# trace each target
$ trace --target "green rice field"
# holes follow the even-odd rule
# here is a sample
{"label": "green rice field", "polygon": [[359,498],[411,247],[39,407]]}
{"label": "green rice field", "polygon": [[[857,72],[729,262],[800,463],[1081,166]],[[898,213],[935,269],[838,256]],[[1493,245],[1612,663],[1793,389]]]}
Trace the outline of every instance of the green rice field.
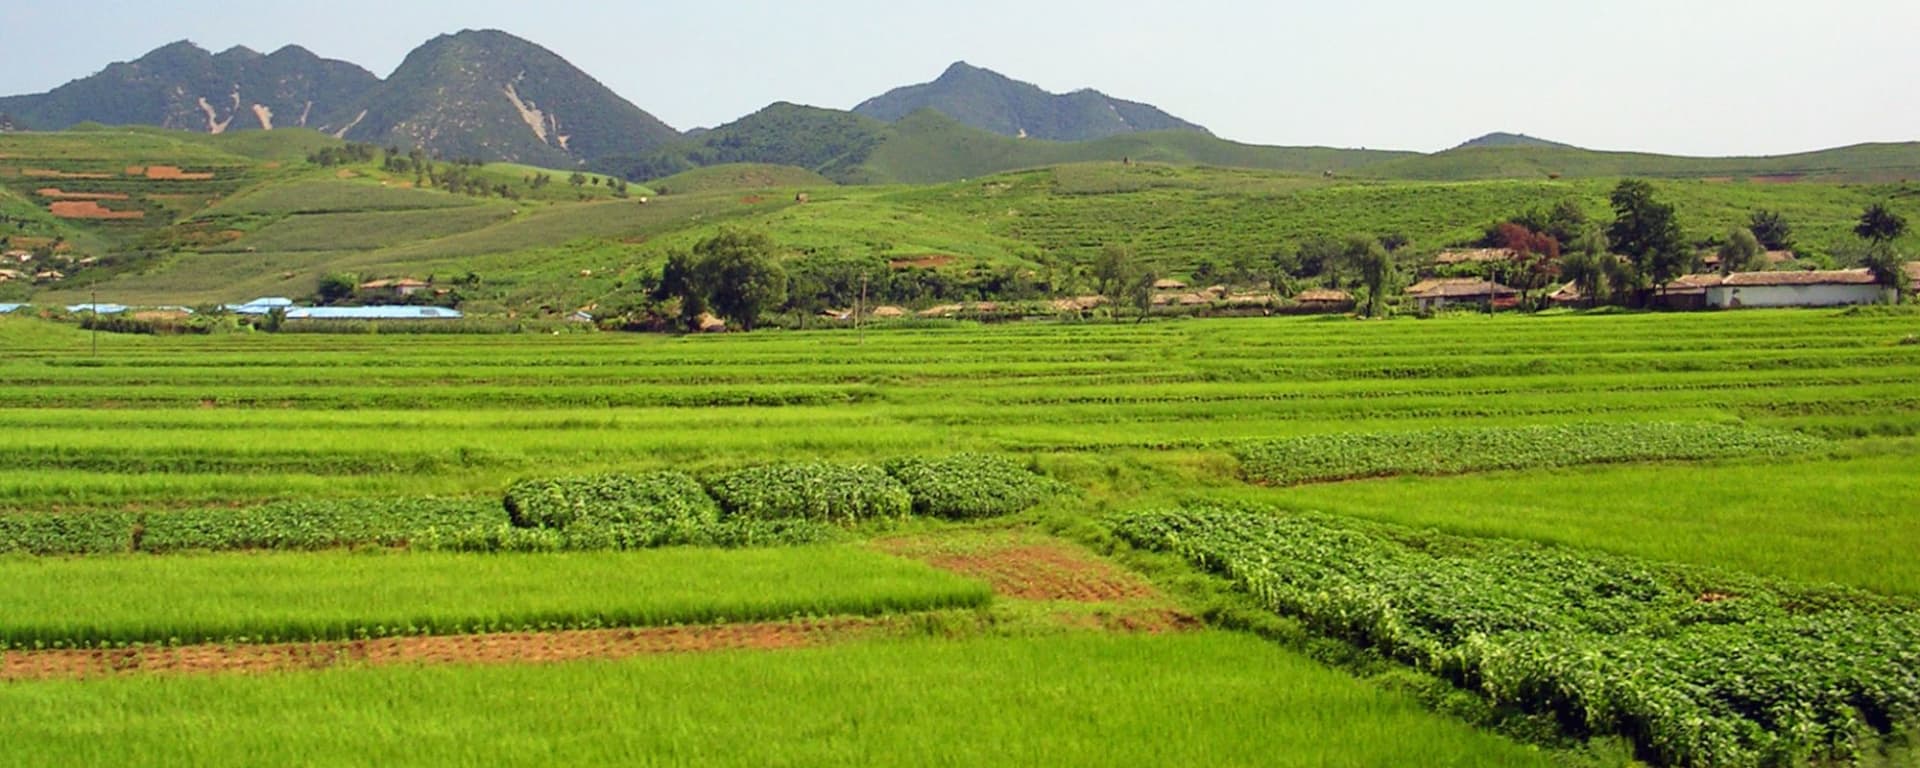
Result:
{"label": "green rice field", "polygon": [[[672,338],[640,335],[236,334],[201,337],[92,336],[38,320],[0,319],[0,554],[0,763],[784,764],[1669,765],[1910,765],[1920,713],[1920,569],[1920,343],[1920,314],[1810,310],[1682,314],[1572,313],[1389,320],[1271,318],[981,325],[962,323]],[[230,654],[265,643],[411,642],[424,637],[779,625],[843,619],[893,621],[884,636],[811,640],[801,645],[549,660],[390,664],[355,661],[244,674],[135,668],[143,653]],[[669,470],[677,504],[732,532],[701,547],[635,545],[617,527],[661,511],[618,496]],[[501,499],[510,487],[542,490],[555,530],[516,529]],[[78,659],[101,673],[49,674]]]}

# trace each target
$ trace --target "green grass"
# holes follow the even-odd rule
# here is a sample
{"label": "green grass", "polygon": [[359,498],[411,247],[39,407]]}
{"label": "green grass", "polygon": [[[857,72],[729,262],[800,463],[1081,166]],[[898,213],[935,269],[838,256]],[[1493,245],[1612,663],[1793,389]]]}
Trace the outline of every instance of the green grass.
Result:
{"label": "green grass", "polygon": [[267,186],[227,199],[203,212],[202,216],[280,216],[303,214],[425,210],[469,207],[480,203],[476,198],[436,191],[385,185],[367,179],[342,179],[313,176],[293,182]]}
{"label": "green grass", "polygon": [[1886,453],[1835,459],[1785,461],[1758,459],[1717,462],[1701,466],[1638,466],[1519,472],[1450,478],[1389,480],[1256,493],[1249,496],[1300,509],[1319,510],[1470,535],[1528,539],[1634,555],[1662,561],[1694,563],[1804,581],[1839,583],[1888,593],[1920,596],[1920,564],[1909,554],[1920,550],[1920,509],[1915,509],[1913,479],[1920,470],[1920,446],[1906,441],[1889,446]]}
{"label": "green grass", "polygon": [[657,190],[664,189],[669,194],[693,194],[737,190],[780,189],[828,187],[834,185],[833,181],[813,171],[795,166],[742,163],[702,167],[651,182],[650,186]]}
{"label": "green grass", "polygon": [[836,765],[1019,765],[1514,766],[1551,764],[1542,754],[1430,715],[1408,699],[1367,688],[1351,678],[1247,637],[1204,633],[1169,637],[1066,637],[864,644],[771,654],[734,653],[536,667],[364,669],[268,676],[19,683],[0,686],[0,728],[10,735],[3,762],[40,762],[135,765],[248,762],[537,765],[565,764]]}
{"label": "green grass", "polygon": [[66,559],[0,558],[0,601],[9,607],[0,624],[0,643],[17,648],[105,646],[132,643],[279,641],[554,628],[651,626],[779,619],[795,616],[861,615],[982,605],[989,596],[984,586],[915,563],[852,547],[808,547],[736,551],[677,549],[640,552],[502,556],[411,553],[137,556]]}

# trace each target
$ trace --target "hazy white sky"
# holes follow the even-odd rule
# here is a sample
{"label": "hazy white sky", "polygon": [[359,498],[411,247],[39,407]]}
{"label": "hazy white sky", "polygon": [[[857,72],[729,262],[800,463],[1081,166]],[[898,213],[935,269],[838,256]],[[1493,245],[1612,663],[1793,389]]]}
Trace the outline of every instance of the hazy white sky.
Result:
{"label": "hazy white sky", "polygon": [[1056,91],[1087,87],[1156,105],[1232,139],[1254,143],[1438,150],[1490,131],[1515,131],[1596,148],[1718,155],[1791,152],[1869,141],[1912,141],[1920,132],[1920,0],[1516,0],[1280,2],[1197,0],[1152,3],[1079,0],[781,0],[558,2],[535,0],[433,0],[423,1],[5,0],[0,5],[0,94],[40,92],[181,38],[218,50],[240,44],[266,52],[291,42],[387,75],[411,49],[434,35],[466,28],[500,28],[547,46],[679,129],[725,123],[779,99],[844,109],[895,86],[927,81],[961,58]]}

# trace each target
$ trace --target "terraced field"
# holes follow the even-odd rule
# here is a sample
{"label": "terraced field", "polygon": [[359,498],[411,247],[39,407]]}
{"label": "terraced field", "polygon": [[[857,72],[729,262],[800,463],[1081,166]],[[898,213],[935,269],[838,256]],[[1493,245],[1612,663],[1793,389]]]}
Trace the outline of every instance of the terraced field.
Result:
{"label": "terraced field", "polygon": [[[1920,649],[1920,528],[1911,481],[1920,471],[1920,320],[1910,313],[1813,311],[1456,318],[1375,322],[1284,319],[941,326],[679,338],[617,335],[100,337],[31,320],[0,318],[0,642],[0,727],[40,758],[161,764],[260,755],[390,756],[399,762],[673,759],[720,750],[736,763],[1121,762],[1396,765],[1759,765],[1814,760],[1906,764],[1920,696],[1908,663]],[[1620,670],[1638,652],[1671,662],[1623,687],[1578,675],[1583,664],[1538,649],[1589,649],[1594,670]],[[1641,717],[1670,704],[1700,717]],[[235,712],[272,712],[237,731]],[[145,713],[102,724],[99,709]]]}

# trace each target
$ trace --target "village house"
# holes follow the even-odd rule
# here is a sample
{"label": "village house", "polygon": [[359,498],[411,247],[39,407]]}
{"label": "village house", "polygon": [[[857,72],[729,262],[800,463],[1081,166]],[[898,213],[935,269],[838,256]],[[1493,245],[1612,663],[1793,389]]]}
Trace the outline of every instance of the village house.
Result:
{"label": "village house", "polygon": [[1434,264],[1440,267],[1451,267],[1463,265],[1505,262],[1513,260],[1517,255],[1514,250],[1503,248],[1481,249],[1446,251],[1435,255]]}
{"label": "village house", "polygon": [[1434,312],[1449,306],[1464,304],[1474,305],[1486,308],[1501,308],[1515,302],[1519,294],[1516,289],[1494,282],[1476,278],[1426,279],[1408,288],[1407,296],[1416,300],[1419,311],[1423,313]]}
{"label": "village house", "polygon": [[1879,285],[1873,274],[1865,269],[1736,273],[1720,279],[1705,289],[1707,306],[1716,308],[1803,307],[1826,307],[1883,303],[1896,298],[1893,290]]}
{"label": "village house", "polygon": [[405,299],[431,287],[428,283],[410,278],[376,280],[365,283],[358,286],[359,292],[371,298]]}
{"label": "village house", "polygon": [[1351,311],[1355,306],[1355,301],[1350,293],[1345,291],[1326,289],[1314,289],[1300,292],[1293,297],[1296,304],[1302,311],[1321,313],[1335,313]]}
{"label": "village house", "polygon": [[1711,274],[1695,274],[1682,276],[1670,282],[1654,295],[1651,299],[1655,305],[1669,309],[1682,310],[1695,310],[1708,308],[1708,289],[1721,283],[1722,277]]}

